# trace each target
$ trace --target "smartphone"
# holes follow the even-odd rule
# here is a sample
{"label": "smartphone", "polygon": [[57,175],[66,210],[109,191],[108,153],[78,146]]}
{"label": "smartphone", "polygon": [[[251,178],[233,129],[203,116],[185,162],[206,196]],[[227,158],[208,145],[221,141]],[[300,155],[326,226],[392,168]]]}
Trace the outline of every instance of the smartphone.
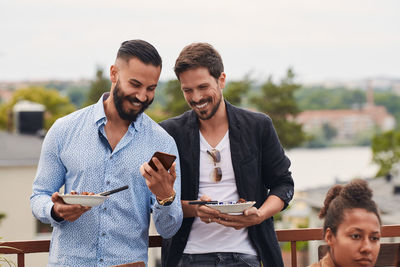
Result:
{"label": "smartphone", "polygon": [[162,163],[164,168],[167,170],[169,170],[176,158],[176,156],[171,154],[166,153],[157,151],[153,155],[149,162],[148,162],[151,167],[156,171],[158,171],[158,169],[154,163],[152,159],[154,157],[155,157]]}

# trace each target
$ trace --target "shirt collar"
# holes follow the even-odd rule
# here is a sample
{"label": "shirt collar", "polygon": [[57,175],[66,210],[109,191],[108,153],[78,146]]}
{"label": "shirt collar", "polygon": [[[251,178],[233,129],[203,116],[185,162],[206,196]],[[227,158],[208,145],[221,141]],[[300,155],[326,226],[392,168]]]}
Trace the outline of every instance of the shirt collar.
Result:
{"label": "shirt collar", "polygon": [[[103,124],[105,125],[107,122],[107,118],[105,113],[104,106],[103,102],[109,97],[110,93],[106,91],[94,105],[94,120],[95,124],[99,127]],[[132,132],[135,131],[139,131],[143,126],[143,117],[144,117],[143,113],[137,117],[136,121],[131,123],[129,129],[128,127],[128,131]]]}
{"label": "shirt collar", "polygon": [[104,105],[103,102],[109,97],[110,93],[104,93],[97,102],[97,103],[94,104],[94,123],[98,126],[100,126],[102,124],[106,124],[107,120],[104,109]]}

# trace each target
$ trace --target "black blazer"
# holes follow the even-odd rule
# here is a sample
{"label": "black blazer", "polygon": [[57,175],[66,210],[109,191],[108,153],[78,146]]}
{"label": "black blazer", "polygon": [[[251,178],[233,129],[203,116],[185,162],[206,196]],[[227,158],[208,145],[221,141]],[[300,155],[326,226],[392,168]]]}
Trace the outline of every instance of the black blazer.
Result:
{"label": "black blazer", "polygon": [[[276,195],[284,201],[286,207],[293,196],[294,190],[294,183],[289,170],[290,162],[284,153],[271,120],[267,115],[238,108],[225,101],[229,124],[229,136],[232,162],[239,196],[249,201],[254,200],[258,209],[269,195]],[[199,190],[199,162],[200,150],[199,127],[198,119],[194,111],[188,111],[181,115],[159,123],[175,140],[179,151],[181,171],[181,200],[197,200]],[[269,218],[261,224],[249,227],[248,231],[250,239],[255,247],[262,261],[265,266],[283,266],[281,252],[274,229],[273,218]],[[168,267],[175,267],[179,261],[186,245],[194,218],[185,218],[180,229],[172,239],[163,239],[162,254],[162,265]]]}

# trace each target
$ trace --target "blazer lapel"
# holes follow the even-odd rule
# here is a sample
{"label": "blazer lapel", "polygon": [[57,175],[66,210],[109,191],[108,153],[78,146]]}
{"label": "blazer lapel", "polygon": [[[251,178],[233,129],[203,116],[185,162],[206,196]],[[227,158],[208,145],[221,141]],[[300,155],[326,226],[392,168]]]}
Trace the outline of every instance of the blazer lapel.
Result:
{"label": "blazer lapel", "polygon": [[247,198],[243,189],[242,183],[242,179],[240,166],[243,156],[243,149],[241,143],[241,133],[240,122],[237,118],[235,112],[235,108],[229,102],[225,101],[227,113],[229,124],[229,136],[231,155],[232,163],[238,192],[240,197]]}
{"label": "blazer lapel", "polygon": [[191,183],[194,187],[194,191],[193,199],[197,199],[199,192],[199,174],[200,148],[199,125],[197,117],[193,109],[190,113],[188,122],[187,127],[188,138],[189,138],[188,144],[188,148],[191,153],[191,161],[190,159],[191,164],[192,172],[191,170],[192,175],[190,175]]}

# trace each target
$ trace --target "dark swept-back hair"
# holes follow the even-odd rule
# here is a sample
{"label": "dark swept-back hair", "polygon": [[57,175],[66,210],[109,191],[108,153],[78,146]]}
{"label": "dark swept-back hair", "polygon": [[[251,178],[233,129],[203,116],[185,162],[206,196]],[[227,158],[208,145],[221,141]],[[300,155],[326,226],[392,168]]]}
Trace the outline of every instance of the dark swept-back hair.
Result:
{"label": "dark swept-back hair", "polygon": [[180,54],[176,60],[174,70],[179,81],[180,79],[180,74],[188,70],[195,69],[199,67],[203,67],[207,68],[211,76],[212,76],[216,79],[218,79],[224,70],[223,62],[221,57],[219,53],[215,50],[213,46],[207,43],[193,43],[185,47],[184,47]]}
{"label": "dark swept-back hair", "polygon": [[325,218],[324,225],[324,234],[329,227],[335,236],[339,225],[343,222],[344,216],[344,211],[349,209],[360,208],[373,213],[377,216],[380,224],[382,224],[376,203],[372,199],[373,194],[366,181],[360,179],[356,179],[345,185],[334,185],[328,192],[325,199],[324,204],[320,211],[319,216],[320,219]]}
{"label": "dark swept-back hair", "polygon": [[128,62],[132,58],[138,58],[142,62],[146,64],[150,64],[156,67],[162,68],[162,60],[158,52],[154,46],[147,42],[139,39],[124,41],[121,45],[118,51],[117,55],[117,59],[122,59]]}

